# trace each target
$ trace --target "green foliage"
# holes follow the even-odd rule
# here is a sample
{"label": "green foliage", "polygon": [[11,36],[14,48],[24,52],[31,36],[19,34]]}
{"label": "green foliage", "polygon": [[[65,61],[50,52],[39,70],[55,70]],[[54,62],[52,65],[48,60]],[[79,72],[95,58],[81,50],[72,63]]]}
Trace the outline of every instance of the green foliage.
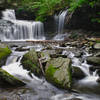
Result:
{"label": "green foliage", "polygon": [[52,15],[56,12],[55,11],[63,8],[67,6],[66,4],[68,3],[67,0],[62,0],[64,1],[60,0],[29,0],[31,1],[27,0],[23,0],[22,3],[22,5],[23,7],[34,11],[35,9],[36,13],[36,20],[41,20],[41,21],[45,20],[45,17],[48,16]]}
{"label": "green foliage", "polygon": [[[83,5],[87,5],[93,8],[96,6],[100,6],[100,0],[71,0],[70,2],[70,6],[69,11],[71,11],[71,12],[75,10],[80,7],[85,6]],[[98,16],[99,17],[94,17],[90,20],[93,22],[97,22],[100,23],[100,13],[99,11],[97,15],[96,13],[94,14]]]}
{"label": "green foliage", "polygon": [[[5,2],[14,5],[12,4],[16,4],[17,5],[19,10],[23,9],[28,10],[30,11],[30,9],[32,13],[32,10],[35,14],[36,18],[36,20],[44,21],[48,15],[49,16],[54,15],[55,12],[58,11],[59,11],[67,7],[69,7],[69,11],[71,11],[71,12],[75,10],[80,7],[84,6],[84,5],[86,6],[87,5],[93,8],[96,6],[100,6],[100,0],[20,0],[22,1],[18,0],[5,0]],[[92,22],[100,22],[100,17],[98,18],[94,18],[96,17],[92,18]]]}
{"label": "green foliage", "polygon": [[100,5],[100,1],[98,0],[71,0],[70,3],[70,9],[68,10],[72,11],[79,7],[82,7],[84,5],[88,5],[92,7],[94,7],[96,5]]}
{"label": "green foliage", "polygon": [[71,0],[70,6],[69,10],[72,11],[73,11],[77,8],[82,6],[83,4],[88,3],[88,0]]}

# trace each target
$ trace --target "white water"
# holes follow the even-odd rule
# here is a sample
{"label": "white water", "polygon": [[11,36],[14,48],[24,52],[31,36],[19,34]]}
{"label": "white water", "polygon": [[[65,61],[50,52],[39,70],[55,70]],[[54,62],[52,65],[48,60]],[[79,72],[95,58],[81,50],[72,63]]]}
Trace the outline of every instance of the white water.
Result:
{"label": "white water", "polygon": [[[34,90],[35,94],[38,94],[36,95],[32,95],[31,92],[29,96],[27,96],[27,99],[26,98],[25,96],[24,100],[38,100],[41,98],[44,98],[52,100],[65,100],[62,98],[65,98],[64,93],[65,92],[61,91],[47,82],[46,82],[44,78],[41,79],[37,77],[36,77],[33,73],[31,78],[29,75],[29,71],[28,71],[24,69],[23,68],[20,62],[20,61],[22,57],[27,51],[25,52],[17,52],[13,50],[11,56],[8,57],[7,61],[5,66],[2,66],[2,69],[6,70],[7,72],[23,81],[24,82],[26,83],[26,87],[30,88]],[[17,62],[18,57],[20,57],[20,58]],[[36,50],[38,51],[40,50],[37,50],[37,47]],[[24,98],[24,95],[23,96]]]}
{"label": "white water", "polygon": [[67,55],[68,57],[72,59],[72,66],[74,66],[78,67],[83,71],[86,76],[86,77],[81,80],[78,81],[79,84],[87,85],[88,83],[91,87],[91,85],[98,85],[98,83],[96,82],[99,77],[96,73],[96,71],[91,74],[89,70],[89,67],[91,67],[91,65],[87,64],[86,57],[90,56],[91,54],[86,53],[88,52],[83,52],[85,53],[82,58],[83,62],[82,61],[81,62],[79,58],[75,57],[75,54],[71,52],[63,51],[63,55]]}
{"label": "white water", "polygon": [[66,10],[61,12],[57,15],[59,16],[55,15],[55,20],[58,26],[57,30],[58,34],[63,34],[64,24],[65,18],[67,14],[68,10]]}
{"label": "white water", "polygon": [[[33,73],[31,78],[28,74],[30,72],[28,71],[24,69],[23,69],[22,65],[19,64],[21,64],[20,61],[22,57],[27,51],[25,52],[19,52],[15,51],[15,48],[13,48],[11,56],[9,56],[7,60],[6,65],[2,67],[5,70],[11,74],[18,78],[26,83],[26,87],[30,88],[34,91],[32,94],[32,91],[27,93],[27,95],[21,94],[21,98],[24,98],[21,100],[38,100],[42,98],[42,100],[69,100],[73,98],[81,98],[83,100],[99,100],[97,96],[93,95],[91,97],[88,93],[87,95],[85,94],[80,94],[68,93],[66,90],[66,92],[56,88],[56,87],[53,86],[49,83],[43,78],[41,78],[41,79],[37,77],[36,77]],[[88,82],[86,81],[89,81],[89,85],[90,83],[94,85],[94,82],[97,82],[95,81],[94,80],[93,75],[91,75],[85,74],[87,75],[86,80],[81,80],[86,83]],[[70,53],[64,51],[63,54],[64,54],[68,53],[67,54],[71,59],[75,58],[74,54],[70,52]],[[80,61],[79,61],[75,59],[73,60],[73,64],[77,64],[77,65],[81,66],[81,65]],[[35,51],[39,51],[42,49],[32,46],[37,50]],[[89,73],[88,70],[86,73]],[[42,48],[44,47],[38,46]],[[83,63],[82,63],[83,65],[85,64]],[[94,77],[96,77],[95,74]],[[32,48],[31,46],[30,48]],[[19,57],[19,61],[18,59]]]}
{"label": "white water", "polygon": [[45,39],[44,34],[44,26],[42,22],[38,21],[32,21],[18,20],[16,19],[15,12],[14,10],[10,10],[8,9],[2,12],[3,16],[2,19],[7,20],[13,23],[15,25],[11,26],[10,27],[10,28],[5,30],[1,33],[0,34],[2,34],[2,38],[0,38],[3,42],[4,41],[11,40],[9,41],[16,40],[31,40],[38,39],[43,40]]}
{"label": "white water", "polygon": [[63,32],[64,28],[64,24],[66,23],[64,23],[66,15],[67,15],[68,10],[66,10],[59,13],[59,14],[54,16],[56,24],[57,30],[57,35],[52,39],[57,40],[64,40],[65,37],[67,37],[66,34],[62,34],[65,32]]}

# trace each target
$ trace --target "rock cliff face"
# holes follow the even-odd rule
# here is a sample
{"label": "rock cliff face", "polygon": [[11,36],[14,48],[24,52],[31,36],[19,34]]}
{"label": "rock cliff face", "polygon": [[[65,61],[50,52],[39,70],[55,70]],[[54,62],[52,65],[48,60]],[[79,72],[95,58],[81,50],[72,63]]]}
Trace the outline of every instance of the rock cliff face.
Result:
{"label": "rock cliff face", "polygon": [[84,29],[98,31],[99,30],[100,32],[100,23],[94,22],[92,22],[92,19],[95,18],[100,18],[100,15],[97,13],[100,11],[100,7],[98,6],[94,8],[92,8],[88,6],[84,6],[84,7],[79,8],[75,10],[72,14],[69,14],[66,18],[66,22],[65,20],[66,24],[65,27],[67,29],[82,29],[80,28]]}

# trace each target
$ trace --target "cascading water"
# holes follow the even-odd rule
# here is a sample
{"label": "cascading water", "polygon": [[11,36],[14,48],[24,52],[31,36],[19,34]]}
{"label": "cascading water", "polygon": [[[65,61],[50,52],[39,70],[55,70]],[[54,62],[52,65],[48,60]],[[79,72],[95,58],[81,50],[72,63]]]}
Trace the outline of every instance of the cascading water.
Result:
{"label": "cascading water", "polygon": [[45,39],[44,34],[44,26],[42,22],[36,21],[37,22],[33,21],[33,22],[31,21],[17,20],[15,15],[15,11],[13,10],[8,10],[8,9],[2,12],[3,16],[2,19],[10,21],[10,22],[14,24],[11,26],[9,26],[9,28],[5,30],[1,33],[0,34],[2,34],[1,40],[4,41],[11,40],[9,41],[14,40],[28,40],[39,39],[43,40]]}
{"label": "cascading water", "polygon": [[[23,68],[20,62],[20,61],[22,57],[27,51],[21,52],[17,52],[19,51],[12,50],[12,52],[11,56],[8,57],[7,61],[5,66],[1,66],[3,67],[1,68],[5,70],[14,76],[18,78],[26,83],[26,87],[28,88],[32,88],[30,89],[34,90],[29,92],[29,90],[27,94],[26,92],[26,95],[22,93],[20,97],[20,100],[41,100],[39,99],[44,100],[64,100],[64,99],[66,96],[63,91],[61,91],[47,82],[46,81],[43,77],[43,79],[41,79],[37,77],[36,77],[33,73],[31,78],[29,75],[29,71],[28,71],[24,69]],[[40,49],[34,48],[38,51]],[[20,57],[19,61],[18,59],[17,61],[18,57]],[[16,99],[14,98],[14,100],[18,100]],[[10,100],[12,100],[11,98]]]}
{"label": "cascading water", "polygon": [[96,80],[100,77],[95,73],[97,72],[93,72],[92,75],[89,70],[89,67],[90,69],[91,65],[87,64],[86,57],[90,56],[91,54],[86,53],[88,52],[83,52],[85,53],[82,58],[83,62],[81,62],[79,58],[75,57],[75,54],[71,52],[68,53],[65,51],[64,50],[63,55],[67,55],[65,54],[67,53],[69,58],[71,58],[73,63],[72,66],[76,66],[80,68],[84,73],[86,76],[86,77],[78,82],[86,84],[89,83],[92,85],[93,84],[97,84]]}
{"label": "cascading water", "polygon": [[[19,100],[74,100],[74,98],[85,100],[99,100],[99,96],[90,95],[81,93],[77,94],[79,93],[70,93],[67,91],[65,91],[58,89],[50,84],[43,78],[41,78],[41,79],[37,77],[36,77],[33,73],[31,78],[29,75],[29,70],[28,72],[25,68],[24,70],[20,62],[20,61],[23,56],[27,51],[19,52],[21,51],[16,51],[15,52],[16,48],[17,47],[12,48],[12,53],[8,58],[6,62],[6,65],[2,66],[2,68],[14,76],[23,81],[26,83],[26,87],[25,85],[22,89],[23,90],[25,91],[21,92],[20,87],[18,90],[18,88],[14,90],[10,91],[5,90],[7,92],[4,92],[4,89],[3,92],[4,94],[3,95],[6,96],[8,96],[6,97],[10,99],[8,100],[18,100],[16,99],[15,99],[17,95],[18,97],[19,95]],[[84,67],[83,65],[87,64],[85,63],[81,63],[78,58],[75,57],[74,53],[66,51],[63,51],[63,54],[68,56],[68,57],[72,59],[73,65],[76,65]],[[37,51],[42,51],[40,50],[44,48],[41,44],[39,47],[39,48],[34,46],[22,47],[24,48],[28,48],[32,49],[33,48]],[[81,69],[86,73],[88,73],[87,75],[90,80],[90,76],[89,72],[83,70],[87,70],[84,68],[85,69]],[[84,57],[89,55],[84,55],[83,58],[84,59],[86,58]],[[92,83],[94,81],[94,77],[92,82],[90,81]],[[3,94],[0,92],[1,95]],[[14,97],[14,94],[16,96]],[[57,47],[59,48],[58,45]],[[86,80],[85,82],[87,83]],[[11,99],[10,97],[11,94]],[[91,76],[93,76],[92,74]]]}
{"label": "cascading water", "polygon": [[65,34],[63,34],[64,26],[65,17],[66,17],[68,10],[66,10],[59,13],[59,14],[54,16],[57,28],[57,34],[54,38],[54,40],[63,40],[65,36]]}

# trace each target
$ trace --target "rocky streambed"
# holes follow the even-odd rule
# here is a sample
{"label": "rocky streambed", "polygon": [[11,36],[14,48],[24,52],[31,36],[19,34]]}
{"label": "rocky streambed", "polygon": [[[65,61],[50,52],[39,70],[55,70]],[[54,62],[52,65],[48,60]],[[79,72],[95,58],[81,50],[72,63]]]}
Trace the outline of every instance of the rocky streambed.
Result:
{"label": "rocky streambed", "polygon": [[[32,44],[29,46],[30,42],[28,45],[21,43],[23,44],[8,44],[8,46],[11,50],[9,54],[11,55],[7,58],[7,59],[5,64],[2,64],[2,66],[0,70],[0,79],[2,79],[0,82],[0,88],[1,86],[0,93],[0,99],[3,100],[99,100],[100,94],[99,96],[100,90],[100,82],[99,76],[100,74],[100,67],[99,69],[100,61],[100,47],[100,43],[96,41],[99,39],[86,38],[80,42],[79,41],[79,40],[74,41],[70,41],[70,42],[66,41],[62,43],[47,43],[49,44],[44,43],[40,43]],[[20,80],[21,84],[18,84]],[[8,84],[9,82],[10,86],[9,88]],[[5,44],[0,44],[3,45]],[[1,64],[2,60],[0,63]]]}

